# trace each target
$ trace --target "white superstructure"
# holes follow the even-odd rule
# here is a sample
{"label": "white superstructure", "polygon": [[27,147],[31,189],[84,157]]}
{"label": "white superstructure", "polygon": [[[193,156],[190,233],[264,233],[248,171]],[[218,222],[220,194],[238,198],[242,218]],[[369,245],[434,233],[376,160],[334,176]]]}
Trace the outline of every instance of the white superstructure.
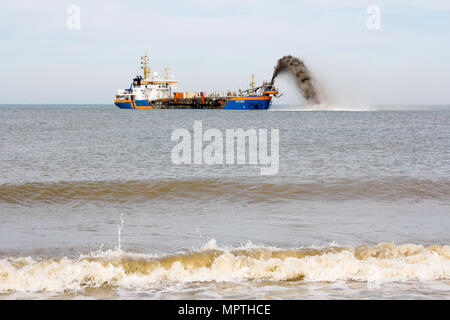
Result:
{"label": "white superstructure", "polygon": [[129,89],[119,89],[115,101],[116,104],[127,104],[131,103],[131,106],[142,106],[150,106],[152,101],[171,97],[172,93],[177,89],[176,85],[178,81],[174,79],[168,79],[168,68],[164,68],[164,74],[162,77],[156,72],[151,76],[147,55],[141,57],[141,67],[144,72],[144,77],[138,76],[134,79]]}

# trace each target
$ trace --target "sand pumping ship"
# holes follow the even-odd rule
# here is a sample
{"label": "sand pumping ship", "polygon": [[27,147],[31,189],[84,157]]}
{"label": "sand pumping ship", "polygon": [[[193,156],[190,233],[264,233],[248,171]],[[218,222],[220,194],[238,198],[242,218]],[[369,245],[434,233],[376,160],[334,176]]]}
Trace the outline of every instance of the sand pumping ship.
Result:
{"label": "sand pumping ship", "polygon": [[273,96],[277,97],[281,96],[274,86],[272,82],[263,81],[261,86],[256,86],[253,74],[250,85],[250,89],[234,91],[229,90],[219,93],[215,91],[208,93],[203,91],[197,92],[177,92],[177,87],[178,81],[168,77],[168,68],[165,68],[162,77],[156,72],[151,75],[147,54],[141,57],[141,67],[143,70],[143,76],[138,76],[134,78],[129,88],[119,90],[114,101],[115,105],[122,109],[219,109],[242,110],[266,110],[270,108]]}

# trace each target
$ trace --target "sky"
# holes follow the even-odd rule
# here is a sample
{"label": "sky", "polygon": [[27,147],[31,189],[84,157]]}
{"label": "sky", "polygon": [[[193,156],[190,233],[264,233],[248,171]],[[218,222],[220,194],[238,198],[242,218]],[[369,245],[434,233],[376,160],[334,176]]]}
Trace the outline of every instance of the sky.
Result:
{"label": "sky", "polygon": [[[277,60],[287,54],[301,58],[310,70],[325,102],[336,105],[393,105],[450,104],[450,2],[434,0],[379,0],[361,1],[306,0],[288,1],[246,0],[123,1],[47,0],[3,0],[0,15],[0,92],[3,104],[111,104],[118,89],[128,88],[133,77],[141,73],[139,57],[147,53],[150,59],[151,70],[161,74],[164,67],[180,82],[178,91],[227,91],[247,88],[253,73],[257,82],[270,79]],[[289,76],[281,76],[275,84],[284,95],[278,103],[301,104],[305,103]],[[74,4],[80,9],[80,29],[70,29],[67,22],[72,16],[67,9]],[[374,15],[366,10],[371,4],[380,8],[379,29],[368,29],[367,22]]]}

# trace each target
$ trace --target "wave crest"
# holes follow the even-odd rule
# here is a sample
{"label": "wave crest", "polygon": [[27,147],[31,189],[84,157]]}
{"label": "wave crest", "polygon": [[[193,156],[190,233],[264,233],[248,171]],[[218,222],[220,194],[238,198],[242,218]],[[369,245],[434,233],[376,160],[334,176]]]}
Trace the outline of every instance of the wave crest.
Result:
{"label": "wave crest", "polygon": [[446,200],[450,199],[450,180],[443,180],[418,179],[407,177],[388,177],[375,180],[367,180],[354,178],[336,179],[306,183],[273,183],[239,180],[225,181],[210,179],[184,180],[128,181],[86,181],[44,183],[40,182],[32,182],[16,185],[8,184],[0,185],[0,202],[19,204],[30,204],[35,202],[50,203],[61,203],[73,201],[134,202],[143,202],[154,199],[173,200],[182,199],[205,200],[209,201],[219,199],[235,201],[274,201],[288,199],[312,199],[327,200],[370,199],[395,200],[404,198],[409,199],[428,199],[434,198]]}
{"label": "wave crest", "polygon": [[29,257],[0,259],[0,292],[9,292],[24,291],[31,292],[48,291],[53,292],[74,291],[105,286],[132,289],[143,289],[163,283],[266,281],[331,281],[346,280],[374,282],[446,280],[450,279],[450,246],[444,245],[423,246],[411,244],[396,245],[392,243],[381,243],[375,246],[339,247],[284,249],[252,246],[231,249],[219,248],[213,240],[201,249],[177,254],[161,256],[128,253],[120,251],[102,252],[76,258],[55,258],[40,260]]}

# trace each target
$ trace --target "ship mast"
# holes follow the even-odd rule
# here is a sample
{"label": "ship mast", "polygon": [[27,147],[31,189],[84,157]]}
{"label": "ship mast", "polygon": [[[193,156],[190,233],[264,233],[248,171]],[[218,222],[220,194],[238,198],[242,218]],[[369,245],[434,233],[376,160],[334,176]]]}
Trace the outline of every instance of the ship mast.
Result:
{"label": "ship mast", "polygon": [[253,96],[255,94],[254,85],[255,85],[254,78],[254,74],[252,74],[251,81],[250,85],[251,84],[252,92]]}
{"label": "ship mast", "polygon": [[144,77],[145,81],[147,79],[150,72],[150,69],[148,65],[149,64],[147,54],[143,55],[145,56],[141,56],[141,69],[145,70],[144,71]]}

